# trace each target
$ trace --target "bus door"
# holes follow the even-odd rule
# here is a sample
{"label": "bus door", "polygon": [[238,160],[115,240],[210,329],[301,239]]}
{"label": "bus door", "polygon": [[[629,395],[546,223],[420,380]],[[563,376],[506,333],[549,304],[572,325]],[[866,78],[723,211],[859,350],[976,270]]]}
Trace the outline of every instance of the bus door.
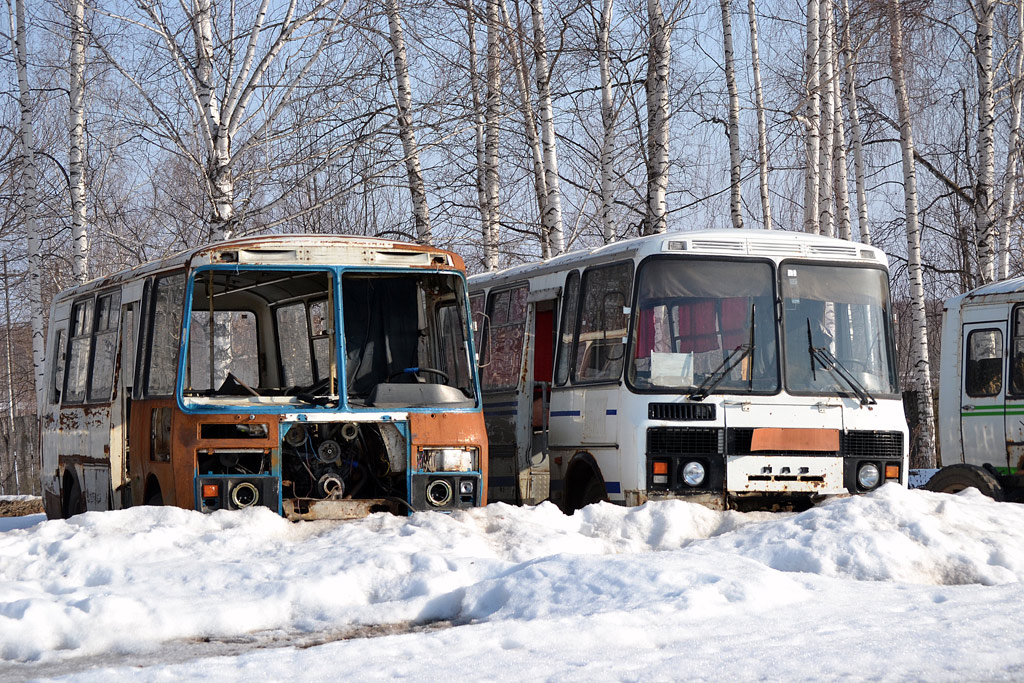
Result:
{"label": "bus door", "polygon": [[526,335],[524,384],[518,394],[517,413],[528,418],[517,421],[516,448],[519,467],[519,490],[522,503],[537,504],[547,499],[550,475],[548,445],[550,409],[550,390],[552,385],[555,347],[555,324],[560,288],[531,291],[527,299],[527,331]]}
{"label": "bus door", "polygon": [[1010,338],[1008,348],[1009,363],[1006,381],[1005,420],[1005,433],[1007,457],[1007,466],[1019,470],[1024,469],[1024,305],[1017,305],[1012,310],[1010,321]]}
{"label": "bus door", "polygon": [[131,410],[131,396],[134,384],[135,364],[135,325],[137,314],[138,302],[128,302],[121,305],[119,341],[115,363],[115,392],[111,407],[110,434],[110,485],[113,496],[111,506],[115,509],[127,508],[132,504],[130,483],[130,453],[129,430]]}
{"label": "bus door", "polygon": [[963,367],[963,380],[961,384],[961,437],[965,462],[976,464],[990,463],[999,466],[1006,466],[1006,453],[1004,423],[1006,418],[1004,369],[1006,314],[999,320],[964,323],[962,331]]}

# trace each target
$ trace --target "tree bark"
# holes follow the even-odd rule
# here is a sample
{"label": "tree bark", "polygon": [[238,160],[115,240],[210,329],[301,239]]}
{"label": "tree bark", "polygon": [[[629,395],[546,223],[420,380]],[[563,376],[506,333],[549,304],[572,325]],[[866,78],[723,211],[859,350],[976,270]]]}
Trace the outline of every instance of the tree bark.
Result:
{"label": "tree bark", "polygon": [[757,118],[759,183],[762,212],[763,229],[771,230],[773,226],[769,191],[768,156],[766,126],[766,116],[760,71],[759,48],[757,18],[755,0],[748,0],[748,7],[751,47],[751,57],[753,73],[753,80]]}
{"label": "tree bark", "polygon": [[603,133],[600,156],[601,176],[601,202],[600,217],[603,230],[604,243],[610,243],[616,239],[616,228],[613,212],[613,199],[615,183],[614,157],[615,133],[615,121],[614,100],[611,82],[610,59],[610,31],[613,0],[603,0],[602,12],[598,32],[598,53],[602,95],[601,112]]}
{"label": "tree bark", "polygon": [[34,153],[33,107],[28,79],[25,15],[24,0],[14,0],[14,12],[10,22],[14,29],[11,36],[13,55],[15,59],[19,92],[20,120],[20,162],[22,174],[22,208],[24,215],[28,256],[29,306],[31,313],[32,356],[37,412],[45,401],[45,380],[44,363],[45,359],[44,324],[46,313],[44,309],[42,291],[42,265],[41,242],[37,216],[39,209],[37,192],[38,176]]}
{"label": "tree bark", "polygon": [[919,431],[917,435],[917,461],[914,466],[928,468],[935,467],[935,447],[931,376],[929,367],[928,336],[921,259],[921,238],[918,220],[918,207],[912,124],[904,72],[904,57],[900,6],[898,0],[889,0],[890,36],[889,60],[898,112],[904,185],[909,285],[913,317],[911,352],[914,385],[918,395]]}
{"label": "tree bark", "polygon": [[737,229],[743,229],[741,184],[742,174],[739,135],[739,100],[734,68],[730,0],[720,0],[723,29],[724,64],[729,102],[728,111],[728,131],[730,158],[730,214],[733,227]]}
{"label": "tree bark", "polygon": [[490,270],[489,238],[491,222],[486,172],[485,117],[484,107],[480,98],[481,87],[477,62],[477,43],[475,29],[475,0],[466,0],[467,14],[468,52],[471,96],[474,118],[474,136],[476,163],[476,182],[478,207],[481,218],[482,249],[485,267]]}
{"label": "tree bark", "polygon": [[85,7],[84,0],[71,0],[71,44],[69,64],[69,98],[70,102],[69,119],[69,171],[73,249],[73,276],[78,283],[85,283],[89,278],[88,261],[89,243],[86,219],[85,160],[84,111],[86,30],[84,20]]}
{"label": "tree bark", "polygon": [[669,153],[669,119],[668,84],[670,61],[670,40],[660,0],[647,0],[649,40],[648,49],[647,77],[645,83],[648,121],[647,142],[647,198],[644,234],[664,233],[667,228],[667,213],[666,198],[668,179]]}
{"label": "tree bark", "polygon": [[832,54],[833,89],[834,93],[833,156],[837,229],[837,237],[847,240],[852,240],[852,227],[849,198],[846,135],[843,108],[843,99],[840,93],[839,80],[839,50],[833,49]]}
{"label": "tree bark", "polygon": [[806,27],[806,48],[804,59],[806,83],[806,98],[805,114],[807,133],[805,144],[805,153],[806,169],[804,195],[804,232],[819,233],[819,214],[818,201],[820,180],[818,160],[820,149],[819,124],[820,120],[820,101],[818,68],[819,18],[819,0],[807,0]]}
{"label": "tree bark", "polygon": [[819,233],[834,237],[833,188],[833,126],[835,111],[835,82],[832,69],[832,44],[833,40],[832,21],[832,0],[819,0],[819,47],[818,62],[820,78],[819,85],[821,96],[819,121],[820,125],[818,204],[819,217],[818,222]]}
{"label": "tree bark", "polygon": [[485,233],[484,251],[486,268],[492,272],[498,269],[499,198],[499,187],[498,162],[501,110],[500,95],[501,84],[499,26],[499,0],[487,0],[487,86],[485,148],[485,173],[489,212]]}
{"label": "tree bark", "polygon": [[978,174],[974,205],[975,219],[975,239],[977,247],[980,280],[982,284],[994,281],[996,273],[995,238],[993,233],[992,200],[994,181],[994,149],[995,123],[993,81],[993,21],[995,6],[994,0],[977,0],[977,30],[975,38],[975,54],[978,84]]}
{"label": "tree bark", "polygon": [[389,37],[395,64],[397,120],[404,155],[416,229],[417,241],[422,244],[432,244],[432,239],[429,209],[420,161],[412,114],[412,96],[405,42],[397,0],[386,0],[385,4],[389,27]]}
{"label": "tree bark", "polygon": [[1012,95],[1012,108],[1007,153],[1006,172],[1003,189],[998,233],[1003,247],[1000,251],[999,276],[1001,280],[1009,277],[1010,258],[1010,224],[1015,206],[1015,192],[1017,183],[1021,141],[1020,137],[1022,98],[1024,94],[1024,0],[1017,0],[1017,52],[1011,89]]}
{"label": "tree bark", "polygon": [[863,153],[863,141],[859,118],[855,77],[855,62],[849,26],[850,19],[849,0],[843,0],[843,52],[845,68],[847,103],[850,119],[851,137],[854,153],[854,166],[860,242],[871,245],[871,235],[867,209],[866,192],[866,174]]}
{"label": "tree bark", "polygon": [[563,225],[556,142],[550,88],[550,78],[542,0],[530,0],[534,38],[533,45],[534,49],[537,90],[540,112],[540,123],[543,145],[544,173],[546,197],[542,222],[552,257],[559,255],[564,249]]}

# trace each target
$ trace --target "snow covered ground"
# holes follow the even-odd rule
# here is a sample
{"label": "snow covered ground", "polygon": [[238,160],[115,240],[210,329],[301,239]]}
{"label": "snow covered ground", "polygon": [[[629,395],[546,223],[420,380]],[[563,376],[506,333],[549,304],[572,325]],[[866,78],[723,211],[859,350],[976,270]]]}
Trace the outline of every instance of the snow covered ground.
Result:
{"label": "snow covered ground", "polygon": [[406,519],[381,514],[357,523],[290,523],[263,509],[207,515],[165,507],[81,515],[68,521],[44,521],[41,516],[0,519],[0,680],[67,676],[80,680],[386,680],[825,680],[1024,680],[1024,506],[990,501],[972,490],[953,496],[888,486],[868,496],[835,500],[799,515],[721,513],[676,500],[630,509],[600,503],[567,518],[551,505],[520,509],[499,504],[450,516],[425,512]]}

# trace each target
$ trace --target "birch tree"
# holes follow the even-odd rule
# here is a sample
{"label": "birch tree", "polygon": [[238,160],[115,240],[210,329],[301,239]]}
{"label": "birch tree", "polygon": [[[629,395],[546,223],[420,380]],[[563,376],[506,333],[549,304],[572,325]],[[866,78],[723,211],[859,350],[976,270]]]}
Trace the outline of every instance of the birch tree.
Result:
{"label": "birch tree", "polygon": [[73,276],[78,283],[85,283],[89,278],[88,256],[89,243],[86,221],[85,157],[84,110],[86,48],[85,6],[84,0],[71,0],[70,17],[71,43],[69,65],[69,98],[70,102],[69,121],[69,167],[72,235],[73,239]]}
{"label": "birch tree", "polygon": [[918,205],[914,143],[910,109],[905,78],[901,12],[899,0],[890,0],[888,5],[890,29],[889,62],[898,115],[904,189],[909,288],[913,317],[913,328],[911,352],[914,385],[918,398],[919,431],[917,438],[919,459],[917,467],[935,468],[935,446],[931,375],[929,366],[928,337],[921,257],[921,236],[918,218]]}
{"label": "birch tree", "polygon": [[26,235],[28,258],[29,306],[31,311],[32,359],[37,411],[43,403],[45,384],[44,362],[45,358],[44,326],[45,314],[42,292],[42,266],[41,243],[38,219],[39,204],[37,195],[38,175],[35,159],[35,148],[32,97],[28,81],[27,39],[24,0],[15,0],[13,9],[8,3],[11,30],[11,45],[17,73],[20,112],[20,163],[22,180],[21,189],[22,209]]}
{"label": "birch tree", "polygon": [[603,237],[606,244],[616,240],[616,228],[613,212],[613,199],[615,183],[614,157],[615,135],[615,106],[611,80],[610,55],[610,34],[613,6],[613,0],[603,0],[597,36],[598,55],[602,98],[601,103],[602,138],[600,156],[601,180],[601,200],[600,219],[603,230]]}
{"label": "birch tree", "polygon": [[806,81],[805,108],[804,118],[806,130],[805,153],[804,222],[804,232],[819,233],[819,186],[820,182],[819,165],[820,141],[819,133],[820,111],[820,99],[818,69],[819,47],[819,0],[807,0],[806,21],[806,46],[804,58],[804,69]]}
{"label": "birch tree", "polygon": [[859,237],[861,242],[871,245],[871,233],[868,218],[866,193],[865,168],[863,153],[863,139],[860,125],[855,76],[855,60],[851,37],[849,0],[843,0],[842,8],[843,26],[843,55],[847,105],[850,119],[850,132],[854,155],[854,168],[857,203]]}
{"label": "birch tree", "polygon": [[544,173],[546,195],[542,224],[552,257],[562,253],[564,247],[562,205],[550,84],[549,62],[547,55],[547,43],[542,0],[530,0],[537,93],[539,102],[541,135],[543,143]]}
{"label": "birch tree", "polygon": [[1015,197],[1021,141],[1020,137],[1022,97],[1024,93],[1024,0],[1018,0],[1016,7],[1017,49],[1011,86],[1011,114],[1004,185],[1002,194],[999,226],[996,232],[1000,237],[1002,245],[1000,252],[999,279],[1008,279],[1010,272],[1010,225],[1015,206]]}
{"label": "birch tree", "polygon": [[831,54],[833,81],[833,155],[837,232],[838,237],[845,240],[852,240],[852,227],[849,200],[847,150],[845,126],[843,111],[843,99],[840,93],[839,49],[832,49]]}
{"label": "birch tree", "polygon": [[977,28],[974,48],[977,71],[978,93],[978,173],[974,197],[975,227],[975,238],[978,254],[979,274],[981,284],[994,281],[996,273],[995,242],[993,231],[992,203],[995,169],[994,165],[995,129],[995,106],[993,86],[993,27],[995,0],[977,0],[976,11]]}
{"label": "birch tree", "polygon": [[730,158],[730,212],[733,228],[743,229],[741,186],[741,164],[739,134],[739,100],[734,68],[730,0],[720,0],[723,29],[724,63],[728,94],[728,131]]}
{"label": "birch tree", "polygon": [[648,20],[648,48],[647,75],[645,83],[647,106],[647,196],[644,234],[653,234],[665,232],[667,227],[666,216],[667,212],[666,197],[668,181],[669,151],[669,118],[668,83],[671,53],[669,33],[660,0],[647,0]]}
{"label": "birch tree", "polygon": [[[301,9],[297,0],[270,7],[270,0],[259,0],[248,13],[233,3],[222,7],[217,0],[196,0],[190,3],[175,4],[189,30],[178,30],[170,19],[176,15],[172,7],[161,4],[162,0],[138,2],[141,17],[118,17],[125,25],[140,28],[158,40],[195,113],[203,158],[195,155],[191,129],[173,121],[161,105],[160,95],[148,91],[145,83],[130,72],[121,55],[96,41],[107,60],[135,87],[177,151],[203,170],[210,210],[208,238],[215,241],[229,237],[236,231],[235,185],[238,159],[257,152],[271,131],[293,103],[311,69],[334,39],[345,8],[345,0],[312,0]],[[248,111],[255,97],[259,101],[255,112]],[[239,137],[244,129],[250,134]],[[284,54],[284,63],[277,63]]]}
{"label": "birch tree", "polygon": [[819,0],[819,18],[818,25],[820,33],[818,48],[819,88],[821,92],[819,121],[820,125],[820,137],[818,163],[818,229],[821,234],[834,236],[834,216],[832,208],[834,155],[833,144],[833,126],[835,114],[835,85],[832,68],[832,7],[831,0]]}
{"label": "birch tree", "polygon": [[403,29],[397,0],[385,0],[385,8],[387,13],[389,28],[389,38],[395,67],[397,122],[402,143],[418,242],[422,244],[432,244],[432,238],[429,209],[416,139],[412,114],[412,98],[407,55]]}
{"label": "birch tree", "polygon": [[482,243],[485,268],[493,271],[492,260],[496,263],[496,256],[491,253],[490,231],[492,222],[487,181],[487,161],[485,141],[485,117],[484,106],[480,98],[481,87],[477,62],[477,42],[475,28],[475,17],[476,13],[475,0],[466,0],[467,16],[468,54],[471,99],[473,111],[474,147],[475,154],[477,202],[481,218]]}
{"label": "birch tree", "polygon": [[757,18],[755,0],[748,0],[748,12],[751,48],[751,55],[757,124],[759,184],[762,213],[762,221],[764,229],[771,230],[773,226],[768,181],[768,150],[766,126],[766,116],[760,69],[759,44]]}
{"label": "birch tree", "polygon": [[499,149],[501,106],[500,95],[501,81],[499,27],[499,0],[487,0],[487,74],[485,144],[485,183],[488,207],[487,223],[484,227],[484,261],[486,270],[495,271],[498,267],[499,195],[498,153]]}

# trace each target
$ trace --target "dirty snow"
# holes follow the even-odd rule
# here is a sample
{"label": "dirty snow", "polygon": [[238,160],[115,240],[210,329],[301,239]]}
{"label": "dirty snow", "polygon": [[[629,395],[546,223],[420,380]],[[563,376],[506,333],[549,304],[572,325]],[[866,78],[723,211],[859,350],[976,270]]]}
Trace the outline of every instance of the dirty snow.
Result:
{"label": "dirty snow", "polygon": [[717,512],[676,500],[629,509],[602,503],[566,517],[550,504],[528,509],[496,504],[452,516],[422,512],[407,518],[378,515],[355,523],[290,523],[264,509],[205,515],[172,508],[138,508],[46,522],[41,516],[0,519],[0,679],[66,676],[81,680],[283,679],[324,680],[438,679],[499,680],[819,680],[823,678],[902,680],[1024,680],[1024,506],[990,501],[972,490],[953,496],[888,486],[866,496],[835,500],[800,514]]}

